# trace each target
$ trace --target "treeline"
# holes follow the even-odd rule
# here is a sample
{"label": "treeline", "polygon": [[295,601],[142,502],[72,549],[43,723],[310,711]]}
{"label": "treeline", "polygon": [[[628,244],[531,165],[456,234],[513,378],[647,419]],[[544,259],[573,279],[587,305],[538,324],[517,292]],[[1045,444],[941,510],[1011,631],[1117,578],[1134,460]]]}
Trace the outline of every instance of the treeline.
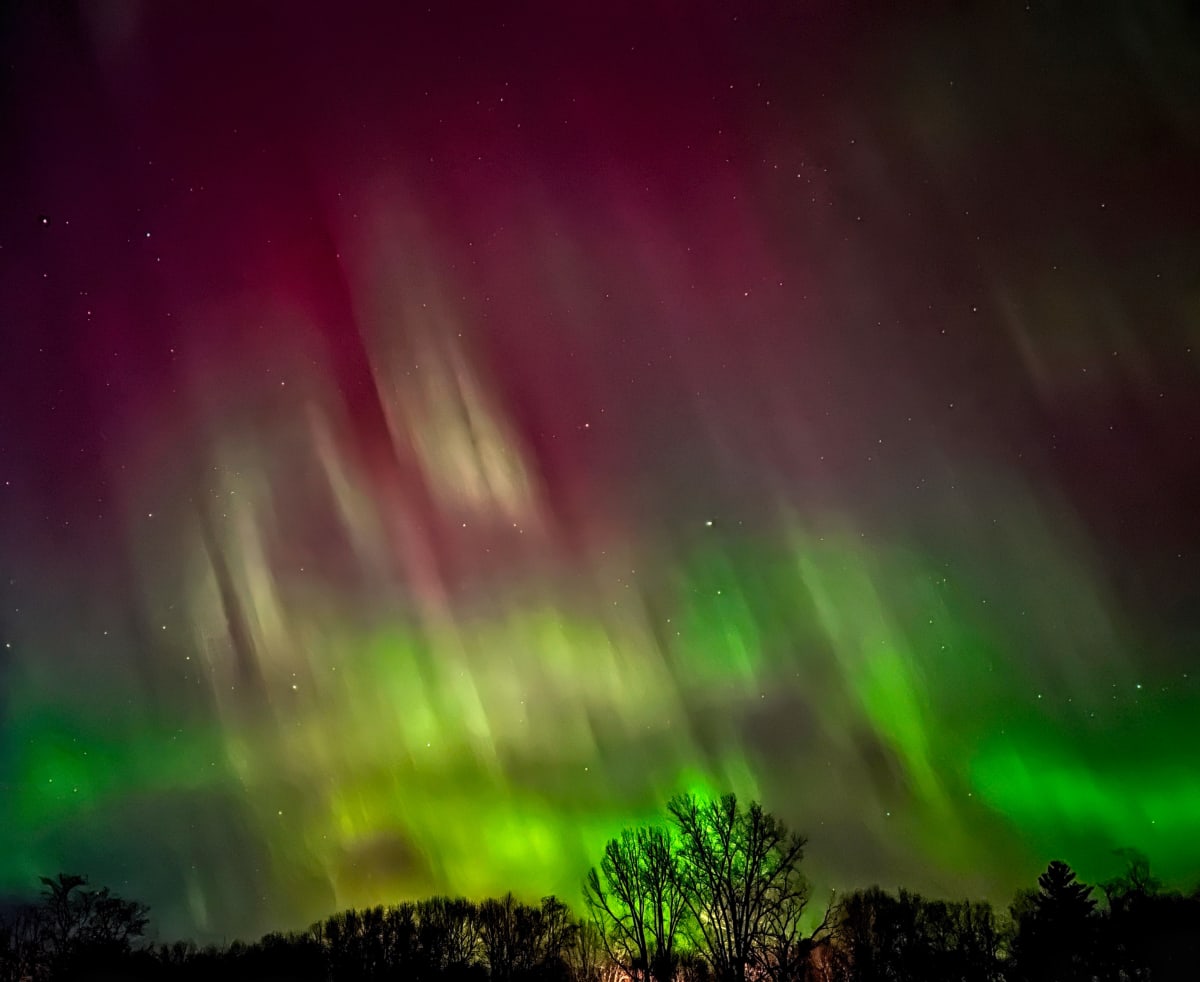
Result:
{"label": "treeline", "polygon": [[[307,982],[408,979],[412,982],[602,982],[602,949],[592,927],[576,920],[566,905],[552,896],[533,907],[510,895],[477,903],[461,898],[436,897],[417,902],[340,912],[299,932],[267,934],[257,942],[201,947],[185,940],[163,945],[143,942],[148,910],[141,904],[112,897],[107,890],[90,891],[83,876],[60,876],[56,879],[43,878],[42,902],[11,914],[0,928],[0,978],[1,982],[107,979],[220,980],[293,980]],[[101,910],[110,900],[123,905],[118,913]]]}
{"label": "treeline", "polygon": [[983,902],[930,900],[905,890],[893,895],[875,887],[832,898],[820,910],[810,910],[810,889],[800,869],[806,841],[756,803],[743,808],[732,794],[715,801],[681,795],[670,802],[665,823],[629,830],[607,844],[599,866],[589,871],[584,890],[587,908],[610,963],[632,982],[1136,982],[1200,979],[1200,889],[1189,895],[1163,891],[1142,855],[1126,853],[1126,874],[1097,888],[1080,882],[1066,863],[1052,861],[1033,889],[1020,892],[1005,915]]}
{"label": "treeline", "polygon": [[586,876],[581,917],[553,896],[531,906],[509,895],[480,902],[445,897],[337,914],[300,932],[267,935],[255,943],[203,948],[188,943],[150,944],[145,939],[149,910],[143,905],[88,886],[83,876],[43,877],[41,902],[8,913],[0,927],[0,982],[121,979],[331,982],[366,980],[420,982],[1172,982],[1200,978],[1200,891],[1188,895],[1162,890],[1142,856],[1129,853],[1125,875],[1099,886],[1083,884],[1065,862],[1053,861],[1031,889],[1020,892],[1006,913],[998,913],[986,902],[929,900],[908,891],[861,890],[814,905],[800,868],[806,842],[755,802],[744,808],[731,794],[715,801],[684,796],[671,800],[665,822],[625,831],[607,844],[598,864]]}

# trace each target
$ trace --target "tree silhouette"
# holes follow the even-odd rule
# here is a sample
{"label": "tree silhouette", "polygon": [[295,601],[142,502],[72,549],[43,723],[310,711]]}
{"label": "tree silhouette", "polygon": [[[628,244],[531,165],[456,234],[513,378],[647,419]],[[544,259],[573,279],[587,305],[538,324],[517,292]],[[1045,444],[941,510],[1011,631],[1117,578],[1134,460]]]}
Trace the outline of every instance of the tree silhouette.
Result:
{"label": "tree silhouette", "polygon": [[771,982],[802,982],[807,978],[815,950],[828,942],[832,906],[827,906],[823,919],[811,932],[806,931],[803,922],[808,902],[808,890],[803,889],[767,906],[762,919],[759,940],[753,951],[753,962],[759,976]]}
{"label": "tree silhouette", "polygon": [[1164,892],[1160,881],[1152,874],[1148,858],[1135,850],[1120,850],[1127,863],[1125,873],[1103,885],[1108,907],[1104,949],[1112,976],[1132,980],[1149,979],[1162,982],[1195,978],[1200,960],[1200,893],[1188,897],[1176,892]]}
{"label": "tree silhouette", "polygon": [[585,899],[609,956],[635,980],[655,979],[659,982],[668,982],[673,978],[677,959],[676,944],[686,910],[677,863],[675,844],[668,829],[659,826],[623,831],[621,836],[608,842],[598,871],[593,866],[585,881]]}
{"label": "tree silhouette", "polygon": [[916,923],[917,919],[913,895],[902,892],[899,897],[894,897],[877,886],[849,894],[838,904],[836,933],[843,956],[843,977],[868,982],[910,978],[920,960],[917,950]]}
{"label": "tree silhouette", "polygon": [[990,905],[969,902],[930,901],[903,889],[895,896],[875,887],[847,895],[838,906],[835,933],[837,953],[835,978],[867,982],[996,982],[1002,977],[999,960],[1000,934]]}
{"label": "tree silhouette", "polygon": [[495,982],[509,982],[518,972],[518,965],[524,960],[522,951],[529,931],[527,910],[509,893],[499,899],[490,898],[480,903],[478,913],[481,944],[491,979]]}
{"label": "tree silhouette", "polygon": [[39,877],[42,887],[40,903],[23,905],[9,910],[0,920],[0,982],[20,980],[70,979],[86,973],[127,972],[135,961],[134,955],[145,956],[145,951],[138,946],[148,924],[148,909],[143,904],[119,897],[106,888],[89,890],[87,878],[81,875],[61,873],[54,877]]}
{"label": "tree silhouette", "polygon": [[[1200,958],[1200,891],[1188,895],[1164,890],[1142,854],[1126,850],[1127,871],[1104,885],[1105,906],[1064,862],[1054,861],[1013,904],[1014,930],[1002,932],[989,904],[925,899],[904,889],[893,895],[874,887],[844,896],[813,933],[802,928],[809,893],[798,869],[804,841],[756,804],[742,809],[731,795],[714,802],[681,797],[670,802],[671,827],[630,831],[609,843],[599,869],[592,869],[586,890],[591,917],[581,922],[554,896],[532,906],[509,895],[476,903],[447,897],[338,913],[299,933],[270,933],[256,942],[200,949],[188,942],[143,946],[147,908],[87,884],[85,876],[62,874],[41,879],[41,901],[35,905],[0,905],[0,982],[65,982],[107,979],[165,982],[354,982],[408,979],[412,982],[620,982],[637,961],[637,982],[1179,982],[1195,980]],[[645,948],[629,940],[640,923]],[[627,961],[615,962],[606,949],[620,952]]]}
{"label": "tree silhouette", "polygon": [[454,978],[470,977],[473,968],[478,968],[480,953],[479,922],[475,905],[464,898],[435,897],[418,903],[416,909],[419,941],[424,971]]}
{"label": "tree silhouette", "polygon": [[1039,890],[1019,895],[1013,906],[1013,916],[1017,929],[1012,948],[1013,962],[1018,978],[1035,982],[1070,982],[1092,978],[1098,938],[1097,930],[1096,901],[1092,896],[1093,887],[1077,881],[1075,872],[1064,862],[1055,859],[1038,878]]}
{"label": "tree silhouette", "polygon": [[59,873],[55,878],[41,877],[45,932],[44,943],[47,954],[52,962],[61,962],[78,943],[86,919],[87,897],[82,888],[88,883],[86,877],[76,874]]}
{"label": "tree silhouette", "polygon": [[797,921],[807,901],[807,885],[799,870],[806,839],[790,832],[783,823],[754,803],[743,810],[732,793],[717,800],[703,801],[691,795],[677,796],[667,806],[681,841],[677,870],[681,894],[692,915],[693,938],[720,982],[745,982],[747,971],[770,941],[769,925]]}
{"label": "tree silhouette", "polygon": [[394,967],[395,953],[389,950],[389,920],[383,908],[360,910],[350,909],[330,917],[312,928],[309,933],[326,952],[331,971],[335,977],[351,977],[364,980],[383,979]]}
{"label": "tree silhouette", "polygon": [[545,982],[569,977],[570,958],[574,945],[578,926],[573,918],[569,907],[555,896],[549,896],[542,899],[541,905],[534,913],[534,948],[536,956],[533,966],[534,973]]}
{"label": "tree silhouette", "polygon": [[998,982],[1002,977],[1000,958],[1003,934],[990,904],[965,900],[960,902],[922,901],[921,926],[931,957],[930,978],[970,982]]}
{"label": "tree silhouette", "polygon": [[594,920],[588,918],[576,922],[567,956],[573,982],[601,982],[607,960],[604,939]]}
{"label": "tree silhouette", "polygon": [[519,903],[510,892],[502,898],[485,900],[478,907],[480,941],[491,979],[495,982],[510,982],[515,979],[526,979],[536,976],[543,978],[566,975],[566,955],[575,929],[566,906],[553,897],[544,898],[539,908]]}
{"label": "tree silhouette", "polygon": [[148,908],[139,902],[126,900],[114,894],[107,887],[89,891],[87,878],[81,875],[60,873],[55,878],[41,877],[44,925],[43,945],[46,962],[56,976],[64,976],[83,963],[114,963],[129,955],[135,943],[143,937],[148,921]]}
{"label": "tree silhouette", "polygon": [[40,910],[28,905],[22,905],[9,913],[4,922],[0,926],[0,982],[21,982],[28,979],[36,979],[44,975],[45,921]]}

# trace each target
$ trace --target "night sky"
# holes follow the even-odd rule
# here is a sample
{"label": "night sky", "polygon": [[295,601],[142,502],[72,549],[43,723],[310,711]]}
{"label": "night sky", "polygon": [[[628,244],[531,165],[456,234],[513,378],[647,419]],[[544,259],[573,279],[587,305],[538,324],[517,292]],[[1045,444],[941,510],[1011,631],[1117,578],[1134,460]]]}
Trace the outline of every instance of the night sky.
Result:
{"label": "night sky", "polygon": [[805,869],[822,890],[872,884],[1004,902],[1056,856],[1094,881],[1119,872],[1115,848],[1140,847],[1169,884],[1200,881],[1200,14],[1187,3],[701,3],[583,4],[30,2],[3,5],[0,106],[0,894],[31,891],[39,874],[78,870],[152,906],[161,936],[231,937],[296,926],[339,908],[447,892],[577,898],[607,836],[657,815],[671,793],[733,791],[758,799],[811,839]]}

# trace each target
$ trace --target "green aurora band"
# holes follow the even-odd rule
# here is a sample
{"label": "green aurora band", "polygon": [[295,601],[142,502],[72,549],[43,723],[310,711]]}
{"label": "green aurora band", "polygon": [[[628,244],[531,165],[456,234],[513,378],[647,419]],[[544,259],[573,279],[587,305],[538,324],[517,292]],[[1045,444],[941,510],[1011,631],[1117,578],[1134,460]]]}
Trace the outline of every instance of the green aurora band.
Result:
{"label": "green aurora band", "polygon": [[[114,732],[112,705],[39,702],[34,692],[68,699],[73,688],[29,678],[13,700],[21,769],[4,818],[10,887],[53,864],[69,828],[119,826],[131,800],[222,795],[236,801],[248,835],[262,842],[263,905],[293,922],[329,909],[445,890],[480,896],[511,887],[532,896],[552,890],[573,899],[579,878],[607,838],[629,823],[656,820],[665,797],[678,789],[762,796],[810,834],[818,877],[841,870],[841,858],[822,840],[851,808],[887,849],[916,848],[946,883],[990,868],[979,827],[996,824],[1038,849],[1067,849],[1085,869],[1110,870],[1115,848],[1133,844],[1172,861],[1165,875],[1186,874],[1200,854],[1191,832],[1200,816],[1200,789],[1190,766],[1190,706],[1135,680],[1113,651],[1106,684],[1074,682],[1071,705],[1052,707],[1034,690],[1054,683],[1034,665],[1001,657],[1029,640],[991,615],[976,583],[906,549],[870,547],[844,530],[815,534],[793,518],[770,543],[706,528],[706,539],[659,572],[645,557],[636,576],[656,589],[621,588],[595,594],[568,579],[537,602],[519,580],[476,612],[437,622],[382,615],[352,623],[317,608],[288,608],[287,659],[264,665],[265,687],[247,700],[217,696],[219,722],[175,710],[124,717]],[[1037,568],[1078,595],[1064,608],[1083,623],[1097,610],[1080,573],[1044,540]],[[1061,594],[1039,596],[1036,584],[1026,590],[1024,621],[1047,624],[1064,616]],[[207,885],[198,871],[189,885],[191,921],[208,928]],[[762,729],[786,724],[791,730],[784,757]],[[82,692],[107,685],[97,678],[72,681]],[[1130,707],[1153,701],[1152,725]],[[980,887],[997,893],[1009,882],[981,880]],[[219,690],[222,665],[205,669]]]}

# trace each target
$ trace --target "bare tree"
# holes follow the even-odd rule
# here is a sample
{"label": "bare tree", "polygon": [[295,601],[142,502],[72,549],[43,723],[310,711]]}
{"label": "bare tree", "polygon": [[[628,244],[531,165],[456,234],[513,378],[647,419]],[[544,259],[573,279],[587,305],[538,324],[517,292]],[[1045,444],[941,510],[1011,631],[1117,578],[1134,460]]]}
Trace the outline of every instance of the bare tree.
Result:
{"label": "bare tree", "polygon": [[45,962],[46,920],[41,911],[33,906],[22,906],[8,915],[0,926],[0,981],[5,982],[25,982],[29,980],[40,980],[47,977],[49,969]]}
{"label": "bare tree", "polygon": [[86,952],[90,957],[127,955],[142,936],[148,923],[148,908],[139,902],[126,900],[114,894],[106,887],[96,890],[86,890],[88,882],[85,876],[59,873],[56,878],[40,877],[43,887],[42,915],[44,920],[43,942],[48,963],[59,966]]}
{"label": "bare tree", "polygon": [[576,982],[601,982],[608,957],[603,937],[594,920],[588,919],[575,922],[568,958],[572,979]]}
{"label": "bare tree", "polygon": [[566,905],[553,896],[544,898],[538,908],[518,902],[510,892],[502,898],[485,900],[479,905],[477,914],[481,947],[493,982],[503,982],[528,977],[538,970],[544,975],[567,973],[566,959],[575,928]]}
{"label": "bare tree", "polygon": [[752,964],[760,976],[773,982],[801,982],[809,976],[815,950],[829,941],[831,936],[830,923],[833,910],[832,900],[827,906],[822,919],[811,931],[806,929],[804,921],[810,897],[805,883],[792,894],[767,904],[762,920],[760,936],[752,951]]}
{"label": "bare tree", "polygon": [[975,982],[997,982],[1005,976],[999,954],[1001,935],[990,905],[983,903],[929,900],[902,888],[896,895],[875,887],[846,894],[836,910],[834,957],[842,972],[839,978],[873,982],[896,979],[918,979],[924,982],[946,982],[964,980]]}
{"label": "bare tree", "polygon": [[434,897],[417,904],[418,935],[421,947],[430,968],[436,972],[458,972],[477,962],[480,952],[480,939],[475,904],[461,898]]}
{"label": "bare tree", "polygon": [[42,896],[42,908],[45,925],[44,942],[50,961],[63,959],[79,941],[83,926],[87,919],[88,895],[83,888],[87,885],[87,878],[81,875],[59,873],[55,878],[39,877],[43,885]]}
{"label": "bare tree", "polygon": [[480,902],[477,913],[481,946],[487,963],[490,977],[494,982],[510,982],[519,966],[522,945],[526,931],[523,922],[529,919],[523,905],[510,892],[502,898],[490,898]]}
{"label": "bare tree", "polygon": [[676,870],[681,893],[691,912],[695,943],[707,958],[719,982],[745,982],[748,968],[771,946],[771,931],[787,933],[799,930],[799,919],[807,900],[807,886],[798,868],[804,852],[805,838],[789,832],[785,825],[755,802],[743,810],[732,793],[717,800],[703,801],[691,795],[677,796],[667,805],[681,842]]}
{"label": "bare tree", "polygon": [[673,978],[677,957],[676,945],[687,907],[681,894],[682,882],[676,867],[676,848],[669,828],[644,827],[636,830],[625,830],[619,838],[608,841],[598,872],[594,866],[587,876],[584,893],[593,921],[599,932],[609,957],[635,980],[665,982]]}
{"label": "bare tree", "polygon": [[565,975],[569,970],[569,961],[578,928],[567,905],[556,897],[548,896],[542,899],[540,907],[536,909],[534,921],[535,927],[534,938],[535,966],[544,970],[553,968]]}

